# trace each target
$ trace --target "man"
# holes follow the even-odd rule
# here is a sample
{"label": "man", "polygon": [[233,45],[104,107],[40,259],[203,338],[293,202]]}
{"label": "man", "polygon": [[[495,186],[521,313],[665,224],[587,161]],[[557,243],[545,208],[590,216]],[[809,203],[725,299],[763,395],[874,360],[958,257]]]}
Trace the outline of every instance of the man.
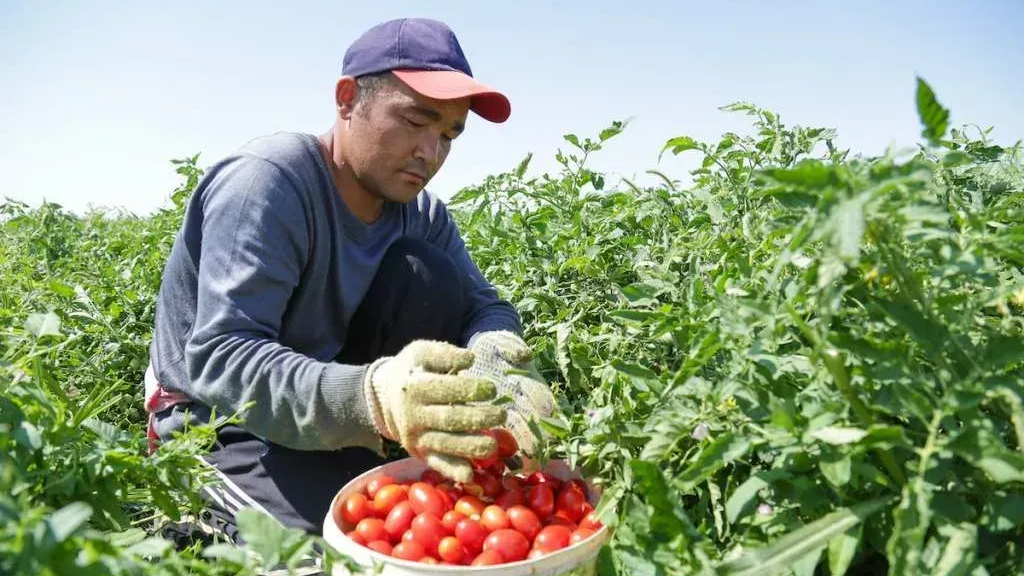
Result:
{"label": "man", "polygon": [[[233,514],[243,506],[259,506],[286,524],[319,535],[331,498],[349,479],[385,461],[381,438],[392,440],[452,480],[471,480],[470,460],[494,451],[495,441],[480,431],[505,425],[530,457],[533,444],[525,421],[552,413],[554,399],[535,371],[527,378],[509,368],[532,370],[531,352],[521,338],[520,317],[476,268],[444,203],[423,188],[442,166],[471,111],[490,122],[505,122],[511,111],[506,96],[476,80],[454,33],[443,23],[422,18],[388,21],[365,32],[346,52],[335,92],[336,115],[332,129],[319,136],[286,132],[258,138],[210,168],[194,192],[164,272],[145,383],[152,441],[167,440],[187,422],[207,422],[211,413],[233,414],[252,401],[241,426],[223,426],[207,459],[217,471],[219,485],[204,494],[223,529],[238,541]],[[512,404],[494,401],[511,395]]]}

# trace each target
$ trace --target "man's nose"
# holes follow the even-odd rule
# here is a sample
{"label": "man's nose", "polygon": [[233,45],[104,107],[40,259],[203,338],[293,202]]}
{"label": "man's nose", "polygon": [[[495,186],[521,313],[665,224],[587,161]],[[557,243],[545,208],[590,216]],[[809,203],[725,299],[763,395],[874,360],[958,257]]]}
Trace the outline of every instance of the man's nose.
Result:
{"label": "man's nose", "polygon": [[437,156],[440,145],[440,136],[432,133],[425,133],[419,139],[415,151],[415,156],[419,159],[425,162],[430,166],[436,165],[437,160]]}

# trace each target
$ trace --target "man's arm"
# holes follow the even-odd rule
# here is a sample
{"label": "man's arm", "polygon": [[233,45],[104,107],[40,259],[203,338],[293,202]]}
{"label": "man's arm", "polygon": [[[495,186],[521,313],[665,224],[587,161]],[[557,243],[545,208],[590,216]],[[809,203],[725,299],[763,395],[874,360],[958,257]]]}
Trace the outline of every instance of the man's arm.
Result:
{"label": "man's arm", "polygon": [[218,167],[202,193],[203,235],[198,281],[198,297],[194,329],[185,347],[185,361],[195,399],[217,408],[219,413],[233,413],[252,400],[256,404],[244,415],[246,429],[275,443],[299,449],[334,449],[357,444],[377,449],[380,441],[364,400],[362,383],[365,367],[318,361],[285,347],[278,340],[283,315],[309,253],[309,236],[301,196],[278,168],[266,160],[245,155]]}
{"label": "man's arm", "polygon": [[485,331],[506,330],[522,335],[523,331],[520,316],[511,303],[500,297],[496,288],[483,275],[469,254],[456,224],[449,210],[440,200],[430,197],[430,205],[421,209],[431,212],[431,228],[429,239],[441,246],[458,267],[463,284],[463,291],[467,299],[465,327],[460,344],[465,346],[477,335]]}

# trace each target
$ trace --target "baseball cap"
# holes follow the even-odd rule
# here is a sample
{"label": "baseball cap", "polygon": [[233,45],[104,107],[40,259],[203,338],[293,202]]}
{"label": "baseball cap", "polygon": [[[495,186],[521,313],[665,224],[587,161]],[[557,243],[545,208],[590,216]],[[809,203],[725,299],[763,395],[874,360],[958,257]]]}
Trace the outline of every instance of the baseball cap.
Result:
{"label": "baseball cap", "polygon": [[474,78],[470,65],[454,33],[447,24],[437,20],[424,18],[404,18],[387,21],[370,28],[354,41],[345,53],[341,74],[355,76],[390,71],[413,90],[427,97],[440,100],[471,97],[470,110],[489,121],[502,124],[510,115],[510,102],[504,94]]}

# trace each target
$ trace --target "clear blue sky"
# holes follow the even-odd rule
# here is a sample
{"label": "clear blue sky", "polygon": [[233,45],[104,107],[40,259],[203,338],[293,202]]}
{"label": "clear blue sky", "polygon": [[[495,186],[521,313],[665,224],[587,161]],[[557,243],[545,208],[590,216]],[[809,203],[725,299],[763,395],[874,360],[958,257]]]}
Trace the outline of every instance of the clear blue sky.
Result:
{"label": "clear blue sky", "polygon": [[888,145],[912,145],[920,133],[913,102],[915,73],[929,80],[955,122],[993,126],[996,140],[1007,145],[1024,136],[1024,0],[961,1],[779,2],[638,2],[584,1],[567,2],[257,1],[94,2],[0,0],[0,194],[36,205],[44,198],[80,211],[88,205],[120,207],[143,214],[162,204],[178,181],[169,160],[199,152],[205,166],[255,136],[279,130],[322,131],[333,121],[332,93],[347,44],[370,25],[397,16],[430,16],[453,26],[479,78],[507,91],[514,105],[511,120],[500,126],[474,118],[431,188],[444,198],[490,174],[513,167],[527,152],[535,152],[537,170],[550,170],[563,133],[594,134],[614,119],[636,118],[624,134],[595,159],[595,168],[647,182],[642,172],[653,167],[685,179],[686,160],[657,156],[664,141],[682,133],[708,139],[748,126],[744,117],[717,111],[717,107],[740,99],[780,111],[785,122],[837,127],[841,146],[881,154]]}

